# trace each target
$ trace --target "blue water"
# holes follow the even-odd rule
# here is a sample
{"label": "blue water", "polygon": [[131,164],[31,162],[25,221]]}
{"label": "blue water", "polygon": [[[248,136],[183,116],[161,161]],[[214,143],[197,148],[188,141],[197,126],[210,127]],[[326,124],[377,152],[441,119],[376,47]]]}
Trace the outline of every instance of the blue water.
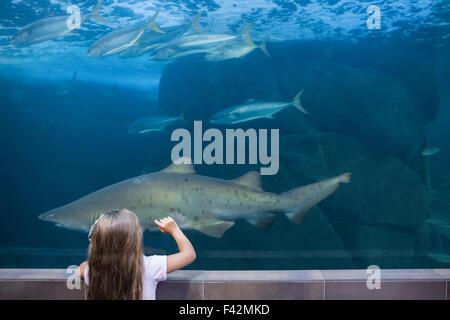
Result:
{"label": "blue water", "polygon": [[[83,14],[91,12],[98,1],[35,1],[5,0],[0,3],[0,146],[1,153],[0,180],[0,267],[33,267],[60,268],[79,263],[85,259],[88,243],[87,234],[62,228],[36,218],[39,214],[68,203],[106,186],[135,176],[160,170],[170,164],[170,130],[143,136],[127,134],[129,125],[140,118],[152,116],[177,116],[184,110],[187,123],[183,126],[192,130],[192,120],[206,121],[214,113],[252,98],[267,101],[290,101],[300,88],[305,88],[303,103],[308,115],[286,109],[272,120],[260,119],[230,128],[280,128],[280,172],[275,176],[262,176],[263,189],[278,193],[349,170],[354,173],[354,180],[311,211],[299,227],[280,214],[268,230],[258,229],[241,219],[218,240],[195,231],[186,231],[199,253],[192,269],[297,269],[364,268],[374,264],[384,268],[450,267],[450,7],[447,1],[340,1],[336,0],[248,1],[105,1],[99,12],[110,23],[104,24],[89,20],[72,34],[24,47],[10,45],[11,37],[29,23],[51,15],[63,15],[69,4],[79,5]],[[270,58],[257,49],[242,58],[208,63],[201,53],[170,62],[152,61],[147,55],[126,60],[117,56],[90,59],[86,52],[94,42],[119,26],[123,28],[145,22],[160,8],[157,24],[162,29],[187,22],[201,10],[206,11],[199,23],[207,33],[239,34],[248,23],[252,24],[250,36],[257,43],[266,40]],[[146,253],[168,254],[177,250],[171,237],[154,232],[145,232]],[[236,177],[256,167],[243,165],[227,166],[197,165],[197,173],[227,179]],[[378,5],[381,15],[380,29],[369,30],[366,23],[369,5]],[[420,154],[425,147],[439,147],[441,151],[429,156]],[[73,73],[77,71],[76,86],[70,86]]]}

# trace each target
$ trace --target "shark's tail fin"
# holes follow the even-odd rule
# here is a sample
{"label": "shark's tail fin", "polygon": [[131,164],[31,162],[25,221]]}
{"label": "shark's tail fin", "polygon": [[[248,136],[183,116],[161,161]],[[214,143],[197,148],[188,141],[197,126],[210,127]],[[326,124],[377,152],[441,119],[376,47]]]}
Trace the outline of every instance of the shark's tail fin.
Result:
{"label": "shark's tail fin", "polygon": [[199,11],[197,15],[193,18],[190,24],[190,27],[194,32],[199,33],[205,33],[205,32],[200,25],[198,21],[199,21],[199,19],[203,14],[206,11],[202,10],[200,11]]}
{"label": "shark's tail fin", "polygon": [[98,22],[105,24],[109,24],[109,22],[99,14],[99,11],[104,1],[105,0],[99,0],[94,10],[88,17],[89,18],[97,21]]}
{"label": "shark's tail fin", "polygon": [[165,33],[165,31],[161,30],[155,23],[156,18],[160,12],[162,10],[158,10],[152,17],[149,22],[148,24],[148,28],[156,32],[161,33]]}
{"label": "shark's tail fin", "polygon": [[293,98],[292,103],[298,110],[306,114],[308,114],[308,111],[305,110],[301,104],[301,96],[304,91],[304,89],[302,89],[302,90],[298,92],[296,96]]}
{"label": "shark's tail fin", "polygon": [[[321,181],[285,192],[280,195],[282,198],[292,209],[285,214],[293,223],[300,224],[306,214],[310,209],[336,191],[341,183],[349,183],[351,178],[351,173],[345,173],[330,179]],[[300,205],[295,206],[296,202]]]}
{"label": "shark's tail fin", "polygon": [[242,37],[246,44],[251,47],[261,49],[269,58],[270,56],[270,55],[267,50],[266,46],[267,40],[264,40],[261,44],[257,45],[254,42],[250,37],[249,32],[249,31],[251,27],[251,23],[249,23],[244,29],[242,32]]}

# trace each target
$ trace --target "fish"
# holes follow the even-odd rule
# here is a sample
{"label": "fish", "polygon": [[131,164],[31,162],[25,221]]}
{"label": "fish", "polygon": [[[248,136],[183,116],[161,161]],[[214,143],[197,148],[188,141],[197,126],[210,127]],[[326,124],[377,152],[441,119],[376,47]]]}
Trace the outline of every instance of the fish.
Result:
{"label": "fish", "polygon": [[[17,47],[22,47],[57,38],[70,34],[74,30],[68,27],[67,22],[70,17],[68,14],[63,16],[53,16],[40,19],[29,24],[24,27],[12,37],[11,44]],[[92,19],[102,23],[108,22],[102,17],[98,13],[102,5],[104,0],[99,0],[92,14],[80,18],[82,23],[87,19]]]}
{"label": "fish", "polygon": [[254,99],[250,99],[243,103],[223,110],[211,116],[209,120],[210,123],[219,124],[235,124],[249,121],[262,118],[266,118],[273,119],[273,115],[288,107],[293,106],[302,112],[306,114],[308,113],[301,104],[300,98],[304,90],[300,90],[291,102],[259,102]]}
{"label": "fish", "polygon": [[425,156],[430,156],[435,154],[441,151],[442,151],[442,149],[437,147],[425,147],[421,152],[422,155]]}
{"label": "fish", "polygon": [[223,45],[227,42],[237,38],[235,35],[217,34],[190,34],[177,38],[162,45],[155,49],[150,57],[150,59],[158,61],[170,61],[180,57],[200,53],[207,53],[211,50],[219,46]]}
{"label": "fish", "polygon": [[134,45],[126,49],[118,55],[122,58],[132,58],[141,56],[153,50],[162,44],[168,42],[181,36],[187,32],[191,29],[197,33],[205,33],[201,27],[198,22],[200,17],[204,11],[200,11],[192,20],[189,24],[180,25],[164,28],[165,33],[164,34],[152,32],[152,30],[148,30],[138,39]]}
{"label": "fish", "polygon": [[66,95],[70,93],[78,86],[79,86],[78,81],[77,83],[76,78],[78,71],[75,71],[72,76],[71,81],[69,81],[61,86],[57,92],[57,95],[62,96],[62,95]]}
{"label": "fish", "polygon": [[264,191],[261,186],[261,176],[257,171],[251,171],[233,180],[225,180],[196,174],[192,161],[176,161],[163,170],[125,180],[99,190],[68,204],[39,215],[39,219],[50,222],[71,230],[87,232],[100,215],[109,211],[126,208],[132,211],[137,215],[144,230],[157,231],[154,220],[170,215],[183,230],[195,230],[212,237],[221,238],[237,219],[245,219],[257,228],[269,228],[276,214],[285,214],[293,223],[300,224],[309,209],[336,191],[341,183],[350,183],[351,173],[346,173],[332,178],[294,189],[278,194]]}
{"label": "fish", "polygon": [[135,44],[120,52],[119,56],[122,58],[133,58],[141,56],[155,49],[163,43],[167,42],[183,34],[187,31],[182,29],[177,26],[173,27],[167,28],[165,30],[165,34],[156,33],[152,31],[146,31],[142,36]]}
{"label": "fish", "polygon": [[149,29],[154,32],[161,33],[166,33],[158,27],[154,22],[160,11],[157,11],[152,17],[146,25],[140,25],[128,28],[122,28],[120,27],[104,36],[98,40],[89,48],[88,53],[88,57],[102,57],[116,54],[121,52],[132,46],[141,38],[145,31]]}
{"label": "fish", "polygon": [[150,117],[142,118],[132,123],[129,127],[128,133],[134,135],[142,135],[165,130],[169,126],[175,122],[179,120],[184,121],[184,115],[182,114],[178,117]]}
{"label": "fish", "polygon": [[263,51],[263,53],[270,57],[270,55],[267,50],[266,47],[267,40],[263,41],[261,44],[257,45],[252,41],[249,35],[249,30],[252,24],[248,24],[244,29],[242,35],[242,39],[237,39],[228,43],[223,46],[219,47],[214,50],[208,51],[205,57],[205,60],[214,62],[226,60],[231,59],[241,58],[247,55],[254,50],[258,48]]}

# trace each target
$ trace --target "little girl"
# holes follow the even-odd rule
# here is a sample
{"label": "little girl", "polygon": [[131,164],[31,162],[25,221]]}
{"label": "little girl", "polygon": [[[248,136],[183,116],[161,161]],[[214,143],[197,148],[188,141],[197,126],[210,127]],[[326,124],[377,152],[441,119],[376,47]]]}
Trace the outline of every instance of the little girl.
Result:
{"label": "little girl", "polygon": [[162,233],[170,234],[175,240],[179,249],[178,253],[166,256],[162,255],[143,256],[142,228],[136,214],[126,209],[119,211],[114,211],[103,214],[93,225],[89,234],[90,244],[89,248],[88,261],[82,263],[78,269],[78,273],[87,285],[87,299],[154,300],[157,283],[165,280],[167,274],[184,267],[193,262],[196,256],[193,246],[172,218],[169,217],[154,221]]}

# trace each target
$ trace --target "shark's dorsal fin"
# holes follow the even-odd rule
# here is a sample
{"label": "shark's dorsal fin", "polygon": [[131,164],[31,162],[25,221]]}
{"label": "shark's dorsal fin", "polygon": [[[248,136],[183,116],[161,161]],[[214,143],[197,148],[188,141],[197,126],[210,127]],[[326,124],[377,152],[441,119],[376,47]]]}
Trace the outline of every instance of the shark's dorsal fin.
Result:
{"label": "shark's dorsal fin", "polygon": [[181,158],[179,160],[174,163],[173,163],[163,170],[161,171],[168,173],[190,174],[195,174],[195,170],[193,165],[189,158]]}
{"label": "shark's dorsal fin", "polygon": [[261,177],[258,171],[250,171],[242,176],[232,180],[235,183],[254,188],[260,190],[262,190],[261,183]]}

